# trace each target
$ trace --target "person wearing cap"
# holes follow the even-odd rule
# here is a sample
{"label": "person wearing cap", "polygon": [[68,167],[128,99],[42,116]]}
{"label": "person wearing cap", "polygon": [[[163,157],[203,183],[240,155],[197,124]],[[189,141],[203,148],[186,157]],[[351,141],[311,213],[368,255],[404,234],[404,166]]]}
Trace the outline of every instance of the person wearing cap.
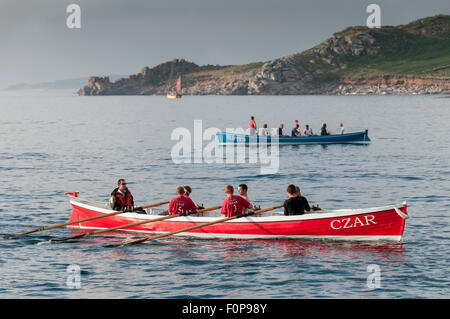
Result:
{"label": "person wearing cap", "polygon": [[225,186],[225,192],[227,196],[222,205],[221,214],[226,215],[224,216],[229,217],[236,216],[242,214],[244,209],[254,209],[253,205],[244,198],[240,196],[233,195],[235,189],[230,185]]}
{"label": "person wearing cap", "polygon": [[134,211],[134,202],[133,197],[127,186],[125,179],[119,179],[117,183],[118,187],[113,190],[110,197],[109,201],[110,207],[114,210]]}
{"label": "person wearing cap", "polygon": [[189,198],[190,197],[185,196],[185,188],[179,185],[176,189],[176,193],[178,196],[172,199],[169,203],[169,215],[173,215],[177,214],[184,215],[188,212],[192,211],[196,211],[198,209],[194,202]]}

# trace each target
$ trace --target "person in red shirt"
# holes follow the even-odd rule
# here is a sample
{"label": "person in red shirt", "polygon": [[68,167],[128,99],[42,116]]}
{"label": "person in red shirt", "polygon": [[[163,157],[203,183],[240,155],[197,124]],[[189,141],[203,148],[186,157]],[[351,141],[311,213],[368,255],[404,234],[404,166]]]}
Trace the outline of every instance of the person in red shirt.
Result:
{"label": "person in red shirt", "polygon": [[247,201],[247,200],[240,196],[233,196],[234,190],[233,186],[229,185],[228,184],[225,188],[225,193],[227,194],[227,198],[223,202],[221,210],[221,214],[225,215],[226,217],[230,217],[242,214],[243,213],[243,209],[246,208],[254,209],[253,205]]}
{"label": "person in red shirt", "polygon": [[249,134],[251,135],[255,135],[256,133],[256,123],[254,119],[254,116],[251,116],[251,118],[249,122]]}
{"label": "person in red shirt", "polygon": [[182,186],[178,186],[176,190],[176,192],[178,196],[170,201],[168,212],[169,210],[169,215],[173,215],[177,214],[184,215],[188,212],[191,211],[195,211],[198,209],[197,207],[192,200],[188,197],[184,196],[185,192],[185,190]]}
{"label": "person in red shirt", "polygon": [[257,129],[256,128],[256,123],[254,119],[254,116],[251,116],[251,118],[249,122],[249,128]]}

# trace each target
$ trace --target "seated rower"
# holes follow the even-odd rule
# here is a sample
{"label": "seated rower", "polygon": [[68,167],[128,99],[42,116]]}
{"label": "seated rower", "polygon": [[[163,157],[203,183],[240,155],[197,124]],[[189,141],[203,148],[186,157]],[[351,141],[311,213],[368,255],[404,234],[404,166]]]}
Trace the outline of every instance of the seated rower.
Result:
{"label": "seated rower", "polygon": [[312,136],[314,135],[312,129],[310,128],[308,124],[306,124],[305,127],[305,129],[303,133],[304,136]]}
{"label": "seated rower", "polygon": [[[249,202],[250,202],[249,198],[248,197],[248,193],[247,195],[248,188],[246,184],[240,184],[238,187],[238,192],[240,196]],[[243,213],[247,213],[248,211],[248,209],[244,208],[243,211]]]}
{"label": "seated rower", "polygon": [[238,187],[238,192],[241,197],[248,201],[249,201],[248,194],[247,195],[248,187],[246,184],[240,184]]}
{"label": "seated rower", "polygon": [[329,131],[328,131],[326,123],[324,123],[326,122],[322,123],[321,132],[321,136],[330,135]]}
{"label": "seated rower", "polygon": [[228,184],[225,188],[225,192],[227,196],[222,205],[221,214],[226,215],[224,216],[229,217],[236,216],[242,214],[244,209],[247,208],[254,209],[253,205],[244,198],[240,196],[234,196],[234,187]]}
{"label": "seated rower", "polygon": [[176,191],[177,197],[172,199],[169,203],[169,215],[176,215],[174,214],[186,215],[186,213],[192,211],[196,211],[198,208],[190,198],[185,196],[185,189],[181,186],[177,186]]}
{"label": "seated rower", "polygon": [[287,187],[287,193],[289,198],[284,203],[284,215],[288,216],[289,215],[303,215],[305,212],[305,210],[309,212],[311,208],[306,198],[302,196],[299,187],[297,191],[297,187],[295,185],[292,184]]}
{"label": "seated rower", "polygon": [[291,134],[292,137],[297,136],[301,136],[300,127],[299,129],[299,124],[296,124],[294,128],[292,129]]}
{"label": "seated rower", "polygon": [[122,211],[134,211],[134,202],[132,194],[126,186],[126,181],[123,179],[118,179],[118,187],[113,190],[110,197],[109,202],[110,206],[113,210]]}
{"label": "seated rower", "polygon": [[[238,192],[240,196],[249,202],[250,202],[248,195],[248,188],[246,184],[240,184],[238,187]],[[257,210],[261,209],[260,206],[255,206],[255,204],[253,210]],[[244,213],[247,213],[248,211],[248,209],[244,209]]]}
{"label": "seated rower", "polygon": [[186,185],[187,186],[183,186],[184,190],[185,191],[184,196],[189,197],[190,197],[191,192],[192,194],[192,189],[191,187]]}
{"label": "seated rower", "polygon": [[[183,187],[185,191],[185,192],[184,196],[190,198],[190,194],[192,193],[192,189],[191,187],[186,185],[187,186],[183,186]],[[197,205],[197,209],[204,209],[203,203],[202,205]]]}
{"label": "seated rower", "polygon": [[270,134],[268,129],[268,125],[266,124],[264,124],[262,128],[259,129],[258,134],[260,136],[269,136]]}
{"label": "seated rower", "polygon": [[278,136],[285,136],[283,131],[284,127],[284,124],[280,124],[280,127],[278,129]]}

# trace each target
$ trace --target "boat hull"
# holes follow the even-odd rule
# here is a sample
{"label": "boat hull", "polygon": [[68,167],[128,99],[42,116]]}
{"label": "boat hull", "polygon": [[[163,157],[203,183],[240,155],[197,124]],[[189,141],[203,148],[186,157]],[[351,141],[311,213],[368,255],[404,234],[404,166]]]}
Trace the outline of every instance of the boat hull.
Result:
{"label": "boat hull", "polygon": [[167,98],[170,99],[177,99],[181,98],[181,95],[179,94],[173,95],[167,94]]}
{"label": "boat hull", "polygon": [[[324,239],[339,240],[378,240],[401,241],[403,235],[405,220],[409,217],[406,211],[406,203],[402,206],[390,206],[367,209],[324,211],[292,216],[284,216],[281,211],[270,215],[254,216],[236,219],[177,234],[179,236],[189,236],[209,238],[249,239],[260,238]],[[162,233],[171,232],[224,218],[221,216],[192,216],[178,217],[162,221],[158,221],[122,229],[122,231],[145,233]],[[153,215],[130,213],[97,219],[71,225],[70,228],[91,229],[104,229],[127,224],[140,220],[149,220],[162,217],[158,215]],[[72,221],[105,214],[113,211],[90,202],[75,199],[71,201],[73,210],[70,220]]]}
{"label": "boat hull", "polygon": [[359,132],[321,136],[297,136],[299,137],[283,136],[278,137],[272,136],[263,136],[233,133],[219,132],[217,134],[220,144],[269,144],[278,142],[280,145],[285,144],[334,144],[338,143],[365,144],[369,144],[371,141],[368,135],[368,130]]}

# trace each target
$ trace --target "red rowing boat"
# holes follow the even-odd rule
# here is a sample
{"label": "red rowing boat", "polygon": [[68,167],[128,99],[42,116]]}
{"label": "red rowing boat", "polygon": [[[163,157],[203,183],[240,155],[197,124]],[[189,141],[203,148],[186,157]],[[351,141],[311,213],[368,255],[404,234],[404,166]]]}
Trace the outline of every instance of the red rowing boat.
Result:
{"label": "red rowing boat", "polygon": [[[406,219],[408,218],[406,202],[405,204],[363,209],[348,209],[316,211],[302,215],[286,216],[280,211],[262,213],[258,215],[240,218],[177,234],[178,235],[212,238],[246,239],[265,238],[321,239],[342,240],[378,240],[401,241]],[[218,211],[174,218],[121,229],[122,231],[154,234],[171,232],[221,219],[223,216]],[[150,220],[162,217],[163,209],[146,209],[146,214],[141,214],[130,212],[69,225],[70,228],[89,229],[104,229],[132,223],[141,220]],[[74,198],[70,200],[73,209],[70,222],[113,212],[107,204],[101,204],[78,198]]]}

